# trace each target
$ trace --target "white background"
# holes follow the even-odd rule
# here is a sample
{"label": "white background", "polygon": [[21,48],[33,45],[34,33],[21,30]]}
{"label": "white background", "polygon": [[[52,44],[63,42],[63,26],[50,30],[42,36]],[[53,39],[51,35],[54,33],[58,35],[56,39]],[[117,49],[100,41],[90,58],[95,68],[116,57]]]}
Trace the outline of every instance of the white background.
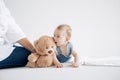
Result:
{"label": "white background", "polygon": [[60,24],[67,24],[71,25],[72,31],[73,29],[71,41],[72,42],[75,49],[78,53],[80,56],[97,57],[116,56],[120,56],[120,0],[5,0],[5,2],[7,6],[11,12],[11,15],[15,18],[17,25],[18,23],[23,30],[32,43],[33,43],[33,41],[37,39],[42,35],[48,35],[53,36],[53,32],[56,27]]}

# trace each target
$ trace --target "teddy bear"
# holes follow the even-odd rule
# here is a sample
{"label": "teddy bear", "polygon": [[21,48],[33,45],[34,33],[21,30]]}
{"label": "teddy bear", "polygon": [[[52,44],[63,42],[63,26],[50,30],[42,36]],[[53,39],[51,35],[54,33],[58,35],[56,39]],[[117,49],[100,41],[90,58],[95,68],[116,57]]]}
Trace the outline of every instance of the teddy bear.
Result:
{"label": "teddy bear", "polygon": [[33,68],[39,68],[52,66],[54,62],[53,61],[53,55],[54,55],[56,50],[56,46],[54,41],[52,37],[45,35],[43,36],[41,36],[38,40],[34,41],[34,45],[36,52],[37,53],[31,53],[28,57],[28,61],[27,66]]}

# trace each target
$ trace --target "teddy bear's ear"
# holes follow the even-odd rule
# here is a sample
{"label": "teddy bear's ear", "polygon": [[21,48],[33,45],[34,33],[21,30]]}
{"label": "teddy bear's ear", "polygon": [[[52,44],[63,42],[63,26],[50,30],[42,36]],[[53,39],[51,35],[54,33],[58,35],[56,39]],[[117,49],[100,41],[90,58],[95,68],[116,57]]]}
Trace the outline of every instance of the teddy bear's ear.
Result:
{"label": "teddy bear's ear", "polygon": [[54,42],[55,41],[53,36],[52,38],[51,36],[52,41]]}
{"label": "teddy bear's ear", "polygon": [[35,40],[34,43],[35,47],[38,43],[38,40]]}

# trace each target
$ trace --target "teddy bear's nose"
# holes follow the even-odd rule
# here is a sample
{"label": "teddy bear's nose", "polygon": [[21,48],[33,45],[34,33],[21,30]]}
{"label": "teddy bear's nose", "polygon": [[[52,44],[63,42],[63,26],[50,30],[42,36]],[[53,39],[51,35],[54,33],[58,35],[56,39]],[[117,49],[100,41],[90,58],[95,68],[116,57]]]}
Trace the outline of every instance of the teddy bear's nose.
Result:
{"label": "teddy bear's nose", "polygon": [[49,50],[48,53],[51,54],[52,52],[52,50]]}

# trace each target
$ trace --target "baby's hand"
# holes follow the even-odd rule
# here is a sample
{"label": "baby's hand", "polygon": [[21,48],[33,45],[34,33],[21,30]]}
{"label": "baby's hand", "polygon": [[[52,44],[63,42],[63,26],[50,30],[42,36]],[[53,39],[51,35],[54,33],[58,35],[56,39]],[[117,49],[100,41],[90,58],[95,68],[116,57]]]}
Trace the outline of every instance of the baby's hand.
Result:
{"label": "baby's hand", "polygon": [[79,67],[79,64],[75,62],[73,64],[72,62],[72,67],[76,67],[75,68]]}
{"label": "baby's hand", "polygon": [[64,66],[60,63],[56,63],[55,66],[58,68],[62,68]]}

